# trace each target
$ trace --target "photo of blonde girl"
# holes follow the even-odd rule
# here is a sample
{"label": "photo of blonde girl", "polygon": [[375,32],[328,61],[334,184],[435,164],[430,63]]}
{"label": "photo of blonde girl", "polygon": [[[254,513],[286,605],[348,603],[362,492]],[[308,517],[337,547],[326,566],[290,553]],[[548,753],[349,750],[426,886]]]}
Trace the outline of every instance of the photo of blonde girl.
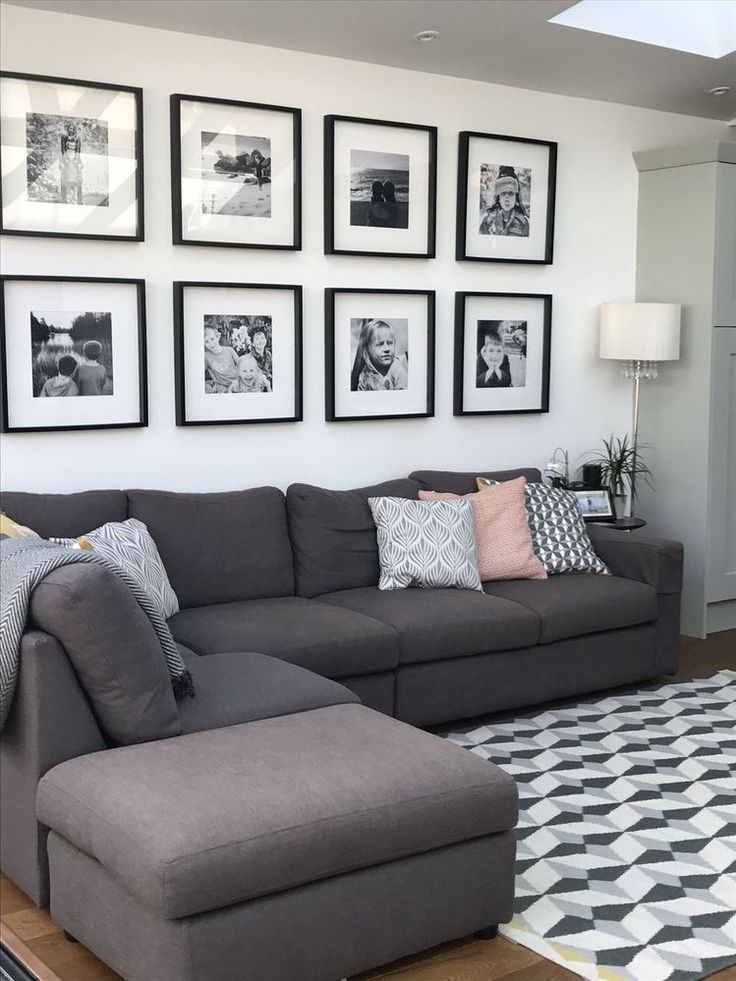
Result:
{"label": "photo of blonde girl", "polygon": [[359,392],[408,390],[408,319],[387,320],[351,318],[351,348],[353,359],[350,382],[350,391]]}

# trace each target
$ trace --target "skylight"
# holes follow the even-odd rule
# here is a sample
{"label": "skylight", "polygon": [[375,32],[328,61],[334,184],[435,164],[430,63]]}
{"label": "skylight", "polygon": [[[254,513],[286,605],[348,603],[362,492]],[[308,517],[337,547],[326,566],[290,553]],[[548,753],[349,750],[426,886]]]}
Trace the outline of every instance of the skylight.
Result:
{"label": "skylight", "polygon": [[718,59],[736,50],[736,0],[582,0],[553,18],[548,22]]}

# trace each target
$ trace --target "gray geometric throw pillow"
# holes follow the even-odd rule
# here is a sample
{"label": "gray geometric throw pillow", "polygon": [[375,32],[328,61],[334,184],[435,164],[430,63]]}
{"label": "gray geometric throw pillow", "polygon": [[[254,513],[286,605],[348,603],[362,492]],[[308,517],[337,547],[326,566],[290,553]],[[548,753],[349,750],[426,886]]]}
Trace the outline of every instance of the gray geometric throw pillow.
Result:
{"label": "gray geometric throw pillow", "polygon": [[527,483],[525,487],[525,502],[534,551],[549,574],[572,573],[586,573],[609,574],[609,570],[594,551],[575,497],[570,491],[537,483]]}
{"label": "gray geometric throw pillow", "polygon": [[472,506],[466,501],[423,501],[391,497],[368,498],[377,531],[380,569],[379,589],[386,590],[414,587],[429,588],[460,588],[482,590],[477,563]]}
{"label": "gray geometric throw pillow", "polygon": [[149,595],[159,608],[163,616],[168,619],[179,612],[178,599],[171,585],[156,545],[145,524],[137,519],[128,519],[122,522],[110,522],[83,536],[90,543],[93,551],[106,556],[124,568]]}

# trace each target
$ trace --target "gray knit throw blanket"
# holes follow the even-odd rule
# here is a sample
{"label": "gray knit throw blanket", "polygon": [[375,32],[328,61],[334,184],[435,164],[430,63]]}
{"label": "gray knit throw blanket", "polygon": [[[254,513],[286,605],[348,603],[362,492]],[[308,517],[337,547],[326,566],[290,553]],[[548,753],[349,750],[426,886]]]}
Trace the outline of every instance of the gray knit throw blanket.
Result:
{"label": "gray knit throw blanket", "polygon": [[117,575],[128,587],[155,629],[172,681],[172,686],[177,700],[194,694],[192,678],[183,661],[163,615],[144,589],[128,575],[126,571],[115,563],[91,551],[74,549],[36,538],[0,539],[0,730],[2,730],[10,708],[17,680],[21,639],[26,626],[30,597],[35,587],[52,571],[60,567],[77,563],[98,564]]}

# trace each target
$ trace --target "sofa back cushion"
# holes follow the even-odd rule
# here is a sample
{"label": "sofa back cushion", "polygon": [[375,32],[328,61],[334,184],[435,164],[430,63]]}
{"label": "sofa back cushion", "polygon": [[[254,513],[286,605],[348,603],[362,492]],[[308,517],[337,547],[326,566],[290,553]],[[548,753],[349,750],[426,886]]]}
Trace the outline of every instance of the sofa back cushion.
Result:
{"label": "sofa back cushion", "polygon": [[181,724],[168,669],[154,627],[124,582],[105,568],[90,563],[62,566],[48,574],[36,587],[31,597],[29,619],[32,624],[57,639],[67,653],[104,735],[112,743],[124,745],[175,736],[181,733]]}
{"label": "sofa back cushion", "polygon": [[290,533],[294,554],[296,590],[298,596],[311,597],[339,590],[378,585],[380,572],[376,529],[367,498],[387,496],[416,499],[420,485],[412,479],[402,478],[362,488],[344,491],[335,491],[304,484],[293,484],[288,488],[286,497]]}
{"label": "sofa back cushion", "polygon": [[242,491],[217,493],[177,493],[149,490],[128,490],[129,516],[144,522],[155,542],[181,609],[214,604],[294,595],[293,561],[287,528],[285,501],[282,491],[272,487],[261,487]]}
{"label": "sofa back cushion", "polygon": [[127,500],[125,492],[116,490],[102,490],[65,494],[51,494],[8,491],[0,494],[0,509],[16,522],[29,527],[43,538],[55,537],[66,538],[75,538],[108,522],[121,522],[127,518]]}
{"label": "sofa back cushion", "polygon": [[459,495],[477,492],[476,477],[483,477],[503,482],[523,476],[529,482],[541,482],[541,472],[535,468],[526,468],[501,471],[485,471],[481,470],[463,471],[420,470],[410,474],[410,479],[417,481],[422,489]]}

